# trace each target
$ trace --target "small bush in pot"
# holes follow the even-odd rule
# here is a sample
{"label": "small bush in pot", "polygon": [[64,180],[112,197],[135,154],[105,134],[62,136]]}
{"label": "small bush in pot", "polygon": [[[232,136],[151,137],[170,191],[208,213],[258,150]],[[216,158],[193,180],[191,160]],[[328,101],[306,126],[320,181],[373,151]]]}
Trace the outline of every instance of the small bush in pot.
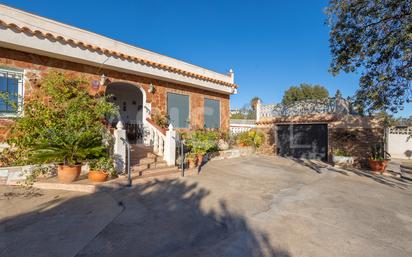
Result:
{"label": "small bush in pot", "polygon": [[333,153],[332,160],[334,165],[337,166],[352,166],[354,163],[354,158],[346,151],[342,149],[337,149],[333,151]]}
{"label": "small bush in pot", "polygon": [[387,166],[389,159],[390,158],[386,158],[386,156],[390,157],[390,154],[385,151],[382,144],[376,144],[370,148],[370,155],[368,161],[370,167],[372,171],[377,172],[383,173],[385,170]]}
{"label": "small bush in pot", "polygon": [[90,159],[89,164],[90,170],[88,176],[89,180],[93,182],[103,182],[107,180],[108,176],[114,177],[117,175],[114,166],[114,161],[112,158],[106,157],[100,157],[102,158],[91,160]]}
{"label": "small bush in pot", "polygon": [[213,130],[196,130],[198,131],[191,132],[185,135],[185,140],[187,145],[190,150],[190,152],[195,158],[194,162],[199,165],[202,163],[204,156],[208,153],[218,151],[218,147],[219,133]]}

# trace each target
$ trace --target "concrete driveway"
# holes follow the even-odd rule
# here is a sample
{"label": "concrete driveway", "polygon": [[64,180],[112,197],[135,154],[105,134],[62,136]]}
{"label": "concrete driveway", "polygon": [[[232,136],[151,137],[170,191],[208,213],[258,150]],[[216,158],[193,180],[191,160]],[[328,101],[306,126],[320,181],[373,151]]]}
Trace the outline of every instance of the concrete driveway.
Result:
{"label": "concrete driveway", "polygon": [[211,162],[204,166],[201,175],[173,180],[161,180],[127,189],[95,193],[90,195],[50,191],[41,191],[25,198],[8,194],[0,200],[8,210],[2,214],[0,256],[60,256],[129,256],[237,256],[412,256],[412,191],[410,182],[370,175],[366,173],[337,171],[280,158],[258,156],[245,158]]}

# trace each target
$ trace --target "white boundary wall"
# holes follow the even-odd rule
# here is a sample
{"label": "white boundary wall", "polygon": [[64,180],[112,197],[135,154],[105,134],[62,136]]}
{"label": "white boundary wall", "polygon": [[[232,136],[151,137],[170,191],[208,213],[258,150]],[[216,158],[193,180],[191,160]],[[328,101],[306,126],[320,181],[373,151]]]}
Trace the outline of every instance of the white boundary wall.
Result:
{"label": "white boundary wall", "polygon": [[387,129],[387,151],[391,156],[391,158],[408,159],[412,159],[412,127],[392,127]]}
{"label": "white boundary wall", "polygon": [[256,121],[254,120],[230,120],[230,132],[233,134],[237,134],[245,132],[250,130],[254,128],[256,128]]}

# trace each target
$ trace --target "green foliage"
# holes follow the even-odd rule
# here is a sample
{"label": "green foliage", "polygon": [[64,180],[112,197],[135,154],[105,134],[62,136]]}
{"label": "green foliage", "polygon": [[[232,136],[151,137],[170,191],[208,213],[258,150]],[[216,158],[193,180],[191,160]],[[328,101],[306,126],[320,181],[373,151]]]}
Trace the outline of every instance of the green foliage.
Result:
{"label": "green foliage", "polygon": [[247,116],[245,114],[238,112],[239,113],[235,113],[231,114],[231,117],[229,118],[234,119],[246,119]]}
{"label": "green foliage", "polygon": [[260,99],[260,98],[256,96],[252,98],[250,102],[251,109],[255,111],[256,109],[257,104]]}
{"label": "green foliage", "polygon": [[254,146],[255,148],[259,148],[262,144],[264,141],[264,134],[260,131],[255,130],[251,130],[238,134],[237,137],[237,143],[242,146]]}
{"label": "green foliage", "polygon": [[411,87],[412,75],[412,0],[389,0],[385,1],[369,0],[356,1],[342,0],[330,0],[326,12],[329,17],[328,22],[331,28],[330,33],[330,44],[332,56],[330,71],[335,75],[342,71],[349,72],[361,71],[361,75],[359,83],[359,88],[356,94],[356,104],[360,110],[372,112],[376,110],[388,110],[394,112],[402,108],[403,103],[412,101]]}
{"label": "green foliage", "polygon": [[169,125],[169,120],[170,120],[168,116],[166,115],[162,115],[162,114],[158,112],[154,112],[151,114],[151,118],[159,127],[163,128],[167,128]]}
{"label": "green foliage", "polygon": [[297,101],[310,100],[316,100],[325,99],[329,97],[329,93],[327,89],[325,87],[318,85],[312,85],[303,83],[299,85],[301,86],[293,86],[289,88],[289,89],[285,91],[282,101],[283,104],[288,105],[293,103]]}
{"label": "green foliage", "polygon": [[[7,92],[0,91],[0,99],[3,103],[12,107],[14,109],[12,110],[18,111],[18,107],[14,101],[10,101],[10,97],[11,95]],[[12,95],[15,96],[18,98],[20,97],[17,95]]]}
{"label": "green foliage", "polygon": [[111,176],[115,176],[116,174],[115,168],[114,166],[114,162],[113,158],[107,157],[100,157],[102,158],[90,160],[88,163],[89,163],[90,170],[101,171],[106,173],[110,175]]}
{"label": "green foliage", "polygon": [[190,149],[190,152],[196,155],[203,155],[207,153],[217,151],[218,149],[218,141],[220,137],[220,133],[218,131],[212,130],[195,130],[197,131],[190,132],[184,135],[184,137],[186,144]]}
{"label": "green foliage", "polygon": [[350,153],[343,149],[337,149],[335,150],[334,150],[333,154],[336,156],[340,156],[345,157],[350,156]]}
{"label": "green foliage", "polygon": [[372,160],[381,161],[386,159],[386,156],[389,156],[390,158],[390,154],[385,151],[383,145],[381,144],[377,144],[370,147],[370,154],[369,158]]}
{"label": "green foliage", "polygon": [[16,148],[5,148],[0,154],[0,167],[5,166],[19,165],[23,165],[26,164],[25,161],[26,152],[22,149]]}
{"label": "green foliage", "polygon": [[7,140],[13,149],[18,149],[22,154],[21,162],[29,164],[60,162],[67,164],[75,164],[91,158],[96,158],[104,154],[106,147],[103,141],[108,138],[107,131],[102,121],[107,116],[115,113],[115,106],[108,102],[105,97],[93,97],[88,94],[86,81],[78,77],[70,77],[64,74],[56,72],[51,72],[42,79],[40,88],[36,89],[25,102],[24,109],[24,116],[16,120],[11,131],[11,137]]}

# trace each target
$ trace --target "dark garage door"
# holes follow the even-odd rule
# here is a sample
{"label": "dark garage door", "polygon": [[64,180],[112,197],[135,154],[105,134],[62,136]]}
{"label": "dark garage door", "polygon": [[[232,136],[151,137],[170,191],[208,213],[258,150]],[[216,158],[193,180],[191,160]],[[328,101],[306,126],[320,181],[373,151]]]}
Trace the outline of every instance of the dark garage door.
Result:
{"label": "dark garage door", "polygon": [[327,124],[294,124],[292,125],[277,125],[277,154],[281,156],[299,158],[316,159],[320,159],[327,162],[327,147],[328,143],[327,138]]}

